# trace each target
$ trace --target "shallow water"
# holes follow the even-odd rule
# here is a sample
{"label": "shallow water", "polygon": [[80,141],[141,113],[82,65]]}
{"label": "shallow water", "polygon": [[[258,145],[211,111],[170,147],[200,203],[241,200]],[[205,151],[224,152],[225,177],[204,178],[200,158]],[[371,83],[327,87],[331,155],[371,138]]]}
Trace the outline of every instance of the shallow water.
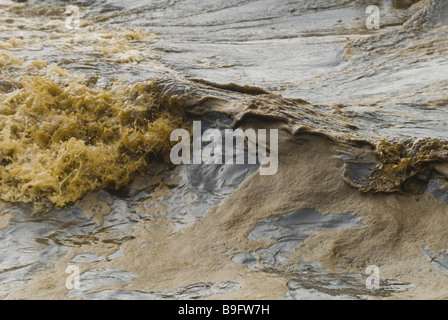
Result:
{"label": "shallow water", "polygon": [[[274,298],[291,299],[446,298],[447,208],[447,137],[448,6],[443,0],[379,1],[381,29],[368,30],[365,25],[367,1],[309,1],[245,0],[204,2],[196,0],[126,1],[78,1],[80,29],[66,27],[67,3],[53,0],[20,2],[0,0],[0,97],[2,140],[2,200],[0,219],[0,297],[6,299],[137,299]],[[273,176],[259,176],[260,165],[170,165],[168,133],[177,126],[190,127],[193,120],[201,120],[205,128],[280,128],[279,172]],[[381,288],[375,292],[366,288],[366,266],[379,265],[381,272]],[[80,289],[66,287],[67,266],[76,266],[80,272]],[[58,169],[54,164],[65,156],[75,160]],[[100,165],[95,160],[106,153],[106,162]],[[74,163],[82,175],[73,179]],[[72,137],[78,148],[66,147]]]}

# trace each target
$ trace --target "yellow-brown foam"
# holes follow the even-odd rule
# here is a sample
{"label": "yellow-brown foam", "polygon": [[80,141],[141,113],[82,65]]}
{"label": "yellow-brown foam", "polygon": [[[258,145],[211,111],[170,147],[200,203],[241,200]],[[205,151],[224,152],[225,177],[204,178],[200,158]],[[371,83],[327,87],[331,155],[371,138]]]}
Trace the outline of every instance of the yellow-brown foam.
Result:
{"label": "yellow-brown foam", "polygon": [[179,119],[165,112],[154,101],[150,92],[146,92],[147,84],[139,83],[127,87],[118,85],[105,89],[91,89],[81,83],[74,81],[62,86],[47,78],[23,78],[20,82],[22,88],[9,93],[0,95],[0,187],[1,199],[11,202],[34,202],[38,204],[50,203],[60,208],[76,201],[89,191],[107,187],[119,188],[129,183],[135,173],[148,167],[148,158],[153,155],[162,156],[167,154],[170,133],[179,123]]}

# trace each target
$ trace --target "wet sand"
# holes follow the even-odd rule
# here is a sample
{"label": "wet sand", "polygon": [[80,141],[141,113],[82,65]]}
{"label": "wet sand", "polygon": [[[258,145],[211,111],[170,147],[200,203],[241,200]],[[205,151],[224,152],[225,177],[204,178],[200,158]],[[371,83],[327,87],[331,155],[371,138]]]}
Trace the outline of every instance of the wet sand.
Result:
{"label": "wet sand", "polygon": [[[447,267],[448,180],[446,136],[447,6],[444,1],[374,1],[381,7],[383,26],[378,30],[365,29],[367,1],[295,1],[279,4],[275,1],[240,1],[206,4],[195,1],[161,1],[156,3],[103,1],[96,3],[80,2],[80,31],[65,28],[65,7],[52,1],[19,3],[1,0],[2,19],[0,42],[1,167],[2,199],[0,215],[0,297],[4,299],[447,299]],[[170,149],[169,133],[176,127],[190,129],[194,120],[201,121],[205,129],[279,129],[278,170],[275,175],[260,175],[260,164],[172,165],[167,157]],[[367,288],[368,266],[378,266],[381,284],[377,290]],[[67,266],[76,266],[80,272],[80,288],[67,287]]]}

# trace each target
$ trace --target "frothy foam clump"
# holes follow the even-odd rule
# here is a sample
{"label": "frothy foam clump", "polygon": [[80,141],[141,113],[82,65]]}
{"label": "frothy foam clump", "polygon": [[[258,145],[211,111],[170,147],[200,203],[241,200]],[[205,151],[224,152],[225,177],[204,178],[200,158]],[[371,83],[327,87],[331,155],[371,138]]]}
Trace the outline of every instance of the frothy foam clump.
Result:
{"label": "frothy foam clump", "polygon": [[0,92],[0,198],[10,202],[32,202],[38,207],[51,204],[59,209],[74,202],[91,190],[108,187],[119,188],[129,183],[137,171],[148,169],[150,156],[166,156],[170,149],[170,134],[181,122],[179,117],[165,111],[154,100],[150,88],[150,83],[137,83],[129,86],[115,85],[105,89],[91,89],[80,81],[70,81],[64,85],[40,76],[32,78],[23,78],[12,87],[16,89],[8,93]]}

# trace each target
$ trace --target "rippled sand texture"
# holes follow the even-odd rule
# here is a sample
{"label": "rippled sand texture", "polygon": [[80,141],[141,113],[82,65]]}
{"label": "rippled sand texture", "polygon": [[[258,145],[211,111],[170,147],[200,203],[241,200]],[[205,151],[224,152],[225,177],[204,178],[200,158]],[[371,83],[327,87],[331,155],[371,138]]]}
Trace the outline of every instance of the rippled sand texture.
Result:
{"label": "rippled sand texture", "polygon": [[[16,299],[446,299],[448,267],[448,150],[447,140],[448,2],[440,0],[340,1],[178,1],[78,1],[80,16],[79,30],[66,28],[66,6],[55,0],[20,2],[0,0],[0,231],[0,299]],[[260,165],[172,165],[167,157],[173,144],[168,137],[174,128],[191,128],[193,120],[202,120],[202,128],[279,129],[279,172],[270,176],[260,175]],[[381,12],[381,29],[369,31],[365,26],[367,5],[378,5]],[[378,266],[381,283],[377,290],[366,287],[367,266]],[[79,268],[80,287],[67,286],[68,266]]]}

